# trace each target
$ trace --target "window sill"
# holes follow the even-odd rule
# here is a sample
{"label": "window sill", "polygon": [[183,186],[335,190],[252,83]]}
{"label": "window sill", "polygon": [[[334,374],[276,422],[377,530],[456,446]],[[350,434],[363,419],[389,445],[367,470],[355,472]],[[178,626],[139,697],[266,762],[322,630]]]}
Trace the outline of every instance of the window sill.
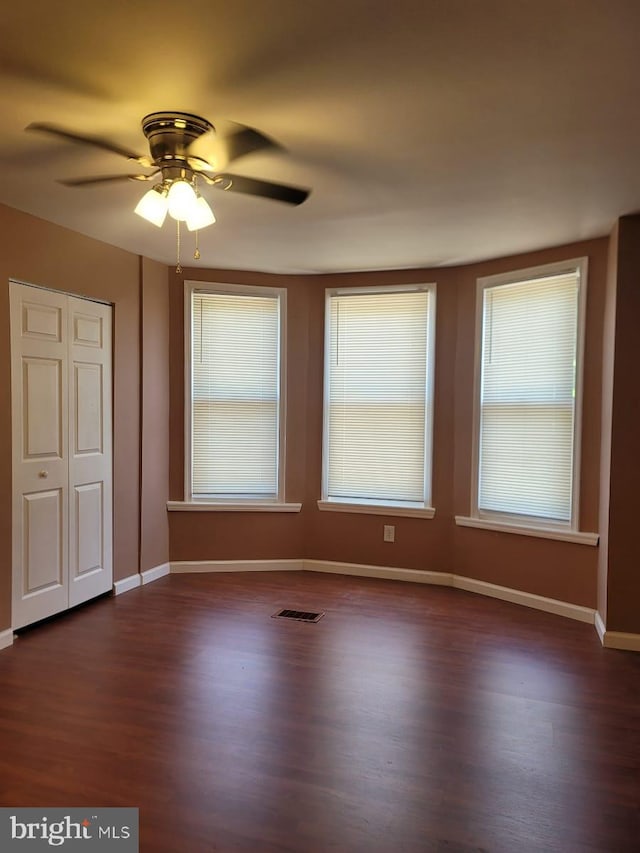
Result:
{"label": "window sill", "polygon": [[505,522],[499,522],[484,518],[476,518],[460,516],[455,516],[455,521],[458,526],[478,528],[500,532],[513,533],[520,535],[569,542],[591,546],[597,546],[599,541],[599,534],[548,527],[537,527]]}
{"label": "window sill", "polygon": [[302,503],[264,502],[226,502],[188,501],[167,501],[167,511],[190,512],[279,512],[296,513],[301,511]]}
{"label": "window sill", "polygon": [[370,514],[388,516],[398,516],[428,518],[433,518],[435,514],[435,508],[431,507],[406,507],[395,505],[349,503],[337,501],[318,500],[317,504],[320,511],[326,511],[347,513]]}

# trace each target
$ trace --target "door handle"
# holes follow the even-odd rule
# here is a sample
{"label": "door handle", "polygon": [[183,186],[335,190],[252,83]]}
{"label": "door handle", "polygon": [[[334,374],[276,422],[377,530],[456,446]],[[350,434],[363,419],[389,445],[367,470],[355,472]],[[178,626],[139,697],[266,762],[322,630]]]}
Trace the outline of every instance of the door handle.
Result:
{"label": "door handle", "polygon": [[40,470],[38,476],[41,478],[47,478],[48,476],[48,471],[43,469],[44,470]]}

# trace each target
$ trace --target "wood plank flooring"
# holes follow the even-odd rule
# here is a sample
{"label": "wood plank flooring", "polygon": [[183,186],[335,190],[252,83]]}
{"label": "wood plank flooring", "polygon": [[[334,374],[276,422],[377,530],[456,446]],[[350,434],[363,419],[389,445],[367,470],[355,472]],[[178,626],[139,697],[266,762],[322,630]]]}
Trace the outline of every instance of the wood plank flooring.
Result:
{"label": "wood plank flooring", "polygon": [[[11,648],[0,653],[0,804],[14,806],[139,806],[142,853],[479,853],[589,853],[623,853],[640,850],[640,654],[601,649],[594,627],[453,589],[307,573],[277,573],[173,575],[118,597],[98,601],[23,633]],[[270,618],[282,607],[327,612],[317,625]]]}

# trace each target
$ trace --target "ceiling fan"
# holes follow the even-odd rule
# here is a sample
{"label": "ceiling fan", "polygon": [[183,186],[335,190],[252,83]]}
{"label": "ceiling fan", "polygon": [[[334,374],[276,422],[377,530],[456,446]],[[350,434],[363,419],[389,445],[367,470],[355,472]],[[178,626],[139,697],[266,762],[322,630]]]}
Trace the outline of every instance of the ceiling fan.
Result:
{"label": "ceiling fan", "polygon": [[295,205],[303,203],[311,193],[308,189],[232,174],[225,170],[228,164],[249,153],[264,150],[282,150],[280,145],[254,128],[236,123],[226,135],[218,133],[211,122],[193,114],[181,112],[154,112],[142,118],[142,130],[149,144],[149,155],[142,155],[104,138],[81,134],[50,123],[32,123],[26,129],[50,134],[70,141],[93,146],[119,155],[151,172],[85,177],[58,180],[64,186],[77,187],[129,180],[155,183],[140,201],[135,212],[160,228],[168,212],[178,222],[185,221],[189,230],[197,230],[216,221],[206,200],[200,195],[199,182],[227,191],[251,195]]}

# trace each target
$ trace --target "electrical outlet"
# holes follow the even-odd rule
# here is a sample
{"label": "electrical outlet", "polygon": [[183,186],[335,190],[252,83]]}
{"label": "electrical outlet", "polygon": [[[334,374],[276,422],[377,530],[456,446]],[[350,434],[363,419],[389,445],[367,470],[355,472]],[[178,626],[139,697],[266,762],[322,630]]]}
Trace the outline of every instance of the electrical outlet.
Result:
{"label": "electrical outlet", "polygon": [[395,542],[395,525],[384,525],[383,536],[383,542]]}

